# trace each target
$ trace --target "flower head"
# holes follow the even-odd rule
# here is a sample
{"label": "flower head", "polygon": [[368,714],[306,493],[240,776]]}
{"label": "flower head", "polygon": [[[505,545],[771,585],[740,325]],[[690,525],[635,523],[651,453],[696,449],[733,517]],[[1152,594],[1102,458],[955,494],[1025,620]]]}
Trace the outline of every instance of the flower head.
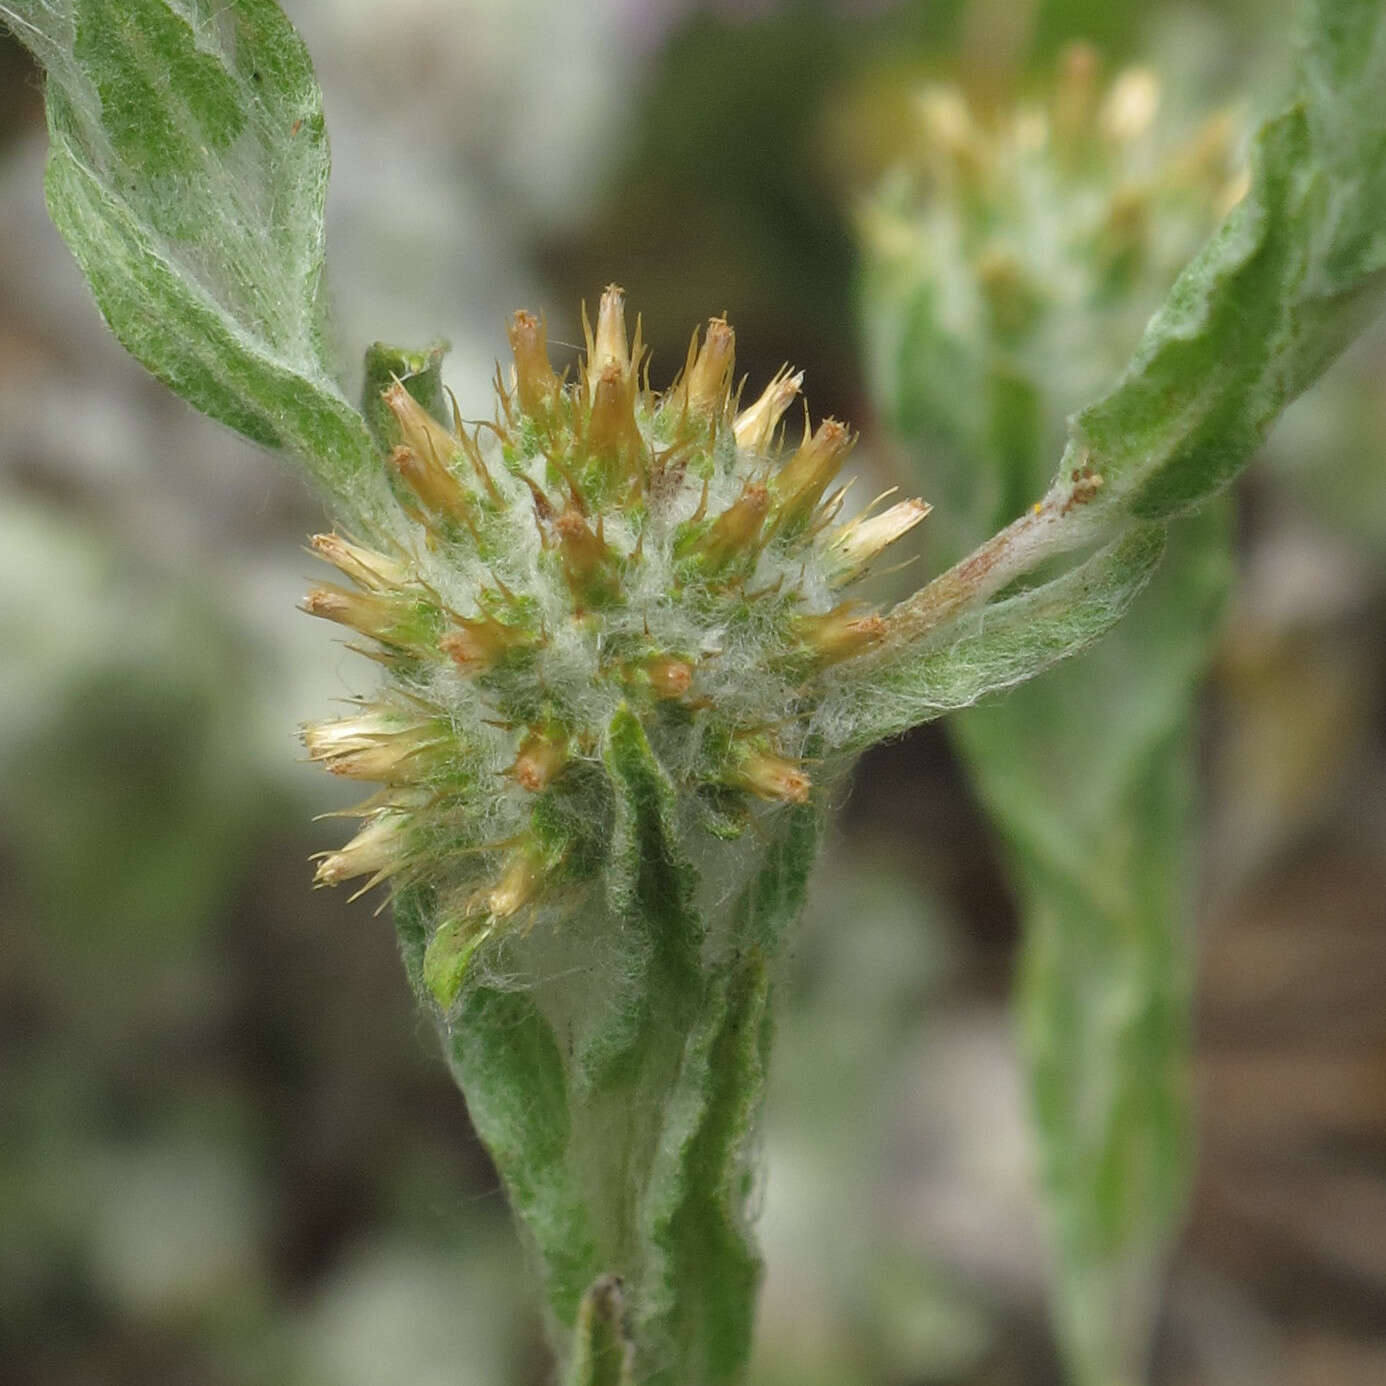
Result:
{"label": "flower head", "polygon": [[304,608],[353,630],[390,676],[379,696],[350,715],[305,728],[308,754],[335,774],[377,785],[356,838],[318,864],[319,883],[356,879],[431,890],[439,923],[423,972],[440,1005],[450,1003],[479,944],[560,912],[602,873],[616,807],[603,753],[616,714],[634,713],[689,821],[724,839],[760,815],[808,803],[814,791],[805,738],[825,678],[878,645],[885,625],[869,608],[842,600],[841,589],[928,510],[908,501],[878,517],[833,528],[840,497],[832,489],[854,437],[842,423],[823,421],[782,458],[778,428],[803,379],[785,367],[745,411],[734,409],[735,332],[721,316],[696,335],[682,373],[663,397],[649,391],[641,328],[628,332],[621,290],[605,291],[579,367],[561,377],[549,361],[542,320],[521,311],[508,325],[514,372],[500,389],[495,426],[473,429],[436,417],[397,379],[382,394],[394,431],[380,464],[393,479],[397,513],[369,536],[317,535],[311,545],[349,584],[316,587]]}

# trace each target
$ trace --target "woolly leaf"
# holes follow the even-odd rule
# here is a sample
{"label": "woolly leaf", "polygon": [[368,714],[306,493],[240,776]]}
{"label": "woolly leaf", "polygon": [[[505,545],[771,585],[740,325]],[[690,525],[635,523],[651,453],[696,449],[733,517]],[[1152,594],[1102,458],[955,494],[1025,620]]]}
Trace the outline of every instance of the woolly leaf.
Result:
{"label": "woolly leaf", "polygon": [[1298,102],[1262,128],[1255,143],[1251,186],[1216,236],[1183,273],[1149,326],[1129,367],[1111,392],[1076,416],[1068,462],[1085,458],[1104,477],[1102,504],[1146,517],[1164,516],[1195,505],[1225,484],[1250,457],[1282,409],[1314,380],[1381,307],[1386,297],[1386,11],[1377,0],[1313,0],[1302,7],[1305,36]]}
{"label": "woolly leaf", "polygon": [[755,876],[743,891],[731,917],[736,950],[710,967],[709,999],[686,1048],[677,1085],[665,1101],[664,1132],[647,1199],[655,1266],[636,1339],[657,1335],[669,1362],[680,1364],[686,1375],[658,1373],[650,1380],[674,1386],[691,1379],[720,1386],[742,1381],[751,1346],[755,1298],[761,1267],[750,1229],[750,1207],[755,1184],[754,1125],[762,1101],[771,1034],[769,962],[785,929],[799,915],[821,828],[821,814],[810,806],[782,811]]}
{"label": "woolly leaf", "polygon": [[693,906],[694,872],[676,841],[674,788],[654,755],[641,721],[624,704],[612,718],[606,759],[617,793],[617,817],[607,892],[616,913],[628,917],[646,932],[672,982],[686,986],[697,974],[702,927]]}
{"label": "woolly leaf", "polygon": [[568,1163],[572,1138],[565,1067],[553,1030],[530,996],[483,985],[466,987],[458,1013],[448,1030],[450,1059],[474,1125],[505,1182],[512,1206],[534,1240],[546,1270],[548,1302],[558,1321],[574,1324],[582,1297],[596,1275],[594,1234]]}
{"label": "woolly leaf", "polygon": [[677,1058],[664,1052],[671,1023],[691,1023],[703,985],[698,951],[704,926],[693,906],[694,873],[677,839],[674,824],[675,791],[655,757],[639,719],[624,705],[611,720],[605,759],[616,794],[616,815],[605,890],[613,919],[624,935],[627,973],[608,1014],[585,1035],[576,1060],[581,1084],[597,1088],[668,1082],[668,1073],[658,1077],[652,1070],[660,1064],[673,1065]]}
{"label": "woolly leaf", "polygon": [[422,980],[436,1004],[443,1010],[449,1009],[456,1000],[466,976],[468,965],[476,950],[488,935],[489,930],[474,919],[446,920],[429,941],[422,960]]}
{"label": "woolly leaf", "polygon": [[[765,842],[758,872],[737,901],[733,916],[733,935],[739,940],[759,947],[770,956],[776,955],[785,931],[798,919],[805,901],[809,877],[817,856],[823,828],[822,808],[812,804],[779,809],[776,832]],[[805,746],[806,759],[814,759],[823,751],[817,738],[811,738]],[[820,801],[824,786],[820,783]]]}
{"label": "woolly leaf", "polygon": [[1142,1379],[1165,1255],[1183,1206],[1189,1159],[1187,1093],[1190,961],[1193,712],[1196,692],[1213,650],[1231,569],[1228,507],[1219,504],[1175,526],[1166,560],[1121,624],[1084,656],[950,723],[1010,859],[1024,924],[1019,987],[1023,1055],[1029,1074],[1044,1190],[1056,1240],[1056,1318],[1067,1358],[1078,1383]]}
{"label": "woolly leaf", "polygon": [[322,485],[361,502],[359,478],[374,473],[377,459],[369,434],[331,377],[322,337],[323,202],[328,178],[328,151],[319,90],[300,38],[272,0],[0,0],[0,15],[45,67],[50,150],[46,183],[50,214],[81,265],[107,321],[124,346],[152,372],[199,409],[263,445],[299,454]]}
{"label": "woolly leaf", "polygon": [[[641,1316],[656,1321],[660,1340],[669,1343],[669,1360],[680,1363],[688,1376],[657,1376],[651,1379],[675,1386],[688,1379],[714,1386],[740,1381],[749,1356],[760,1261],[750,1235],[747,1213],[754,1177],[747,1150],[764,1083],[765,1051],[768,1039],[768,989],[763,956],[755,949],[723,978],[715,1000],[689,1044],[680,1081],[667,1110],[665,1137],[651,1184],[652,1234],[658,1260]],[[637,1341],[646,1334],[637,1326]]]}
{"label": "woolly leaf", "polygon": [[1141,523],[1064,574],[1016,596],[996,601],[949,624],[939,635],[880,656],[875,664],[857,672],[821,708],[817,722],[826,743],[835,749],[856,750],[973,703],[985,695],[1018,684],[1093,643],[1120,618],[1154,572],[1164,547],[1165,526]]}

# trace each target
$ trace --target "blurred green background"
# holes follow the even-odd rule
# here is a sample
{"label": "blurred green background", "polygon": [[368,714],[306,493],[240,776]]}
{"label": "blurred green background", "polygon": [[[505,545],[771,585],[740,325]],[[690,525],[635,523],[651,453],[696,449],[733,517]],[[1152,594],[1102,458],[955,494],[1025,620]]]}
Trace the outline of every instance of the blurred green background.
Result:
{"label": "blurred green background", "polygon": [[[537,1312],[497,1182],[409,994],[378,902],[310,891],[307,856],[334,841],[339,787],[298,761],[295,726],[371,683],[371,671],[293,609],[314,566],[300,546],[323,515],[289,471],[198,416],[143,375],[110,338],[42,208],[42,95],[17,44],[0,37],[0,1201],[0,1379],[20,1385],[516,1386],[546,1380]],[[1190,4],[668,0],[300,0],[286,5],[318,62],[336,160],[328,239],[344,363],[373,339],[453,341],[448,377],[468,413],[481,414],[511,308],[544,309],[559,362],[578,335],[576,305],[615,278],[643,316],[656,386],[672,378],[696,322],[726,309],[753,388],[787,359],[806,369],[811,407],[860,425],[859,469],[873,492],[927,467],[874,427],[861,362],[853,220],[862,198],[908,149],[918,84],[968,70],[975,82],[1025,86],[1071,38],[1092,40],[1109,64],[1151,62],[1185,101],[1273,103],[1289,40],[1284,0]],[[1386,1380],[1386,412],[1386,332],[1377,330],[1291,411],[1238,491],[1238,584],[1203,714],[1198,1180],[1157,1339],[1156,1381],[1214,1386],[1366,1386]],[[1059,1380],[1042,1303],[1047,1271],[1008,1008],[1016,920],[996,841],[937,727],[866,757],[846,798],[786,975],[765,1148],[763,1295],[756,1386],[1039,1386]],[[934,571],[925,523],[920,561],[897,584]]]}

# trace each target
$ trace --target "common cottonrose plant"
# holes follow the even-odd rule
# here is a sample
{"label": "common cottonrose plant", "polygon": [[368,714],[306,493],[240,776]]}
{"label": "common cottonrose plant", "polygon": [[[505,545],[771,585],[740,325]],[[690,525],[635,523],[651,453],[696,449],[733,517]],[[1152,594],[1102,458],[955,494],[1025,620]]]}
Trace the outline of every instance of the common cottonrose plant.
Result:
{"label": "common cottonrose plant", "polygon": [[341,394],[323,346],[323,200],[329,169],[320,95],[300,39],[272,0],[0,0],[0,12],[47,70],[48,202],[115,334],[148,368],[203,411],[301,463],[329,500],[335,524],[312,543],[334,572],[305,597],[305,610],[344,626],[382,668],[380,692],[348,714],[305,729],[308,751],[330,771],[370,786],[356,834],[317,864],[317,880],[388,888],[405,961],[540,1263],[555,1348],[569,1382],[715,1386],[744,1379],[759,1271],[749,1213],[776,959],[802,900],[828,789],[863,747],[1021,681],[1091,643],[1118,619],[1160,563],[1168,519],[1205,501],[1240,469],[1283,406],[1317,376],[1377,308],[1386,278],[1385,16],[1370,0],[1312,0],[1304,6],[1297,96],[1258,136],[1248,191],[1177,281],[1112,389],[1077,415],[1054,481],[996,535],[902,603],[876,612],[852,598],[851,583],[925,516],[921,501],[846,518],[838,481],[853,435],[832,419],[785,429],[802,382],[789,370],[741,398],[730,325],[711,320],[662,395],[616,288],[602,296],[576,373],[553,370],[540,317],[516,314],[492,417],[470,424],[443,387],[436,354],[372,349],[361,409]]}

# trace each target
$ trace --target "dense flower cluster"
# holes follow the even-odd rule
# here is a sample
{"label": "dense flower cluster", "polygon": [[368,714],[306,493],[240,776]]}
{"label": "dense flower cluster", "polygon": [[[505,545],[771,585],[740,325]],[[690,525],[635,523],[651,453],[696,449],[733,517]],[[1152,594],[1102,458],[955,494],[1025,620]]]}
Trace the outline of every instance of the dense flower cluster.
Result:
{"label": "dense flower cluster", "polygon": [[515,366],[509,382],[499,378],[496,420],[479,426],[439,422],[399,378],[383,393],[398,441],[388,458],[400,523],[369,546],[340,534],[317,535],[312,547],[348,581],[310,591],[304,609],[354,630],[391,676],[379,695],[347,716],[305,728],[307,750],[333,773],[382,786],[358,811],[365,823],[349,844],[319,861],[317,881],[421,882],[436,892],[438,926],[424,971],[440,1002],[448,1003],[478,942],[567,894],[600,871],[612,813],[603,764],[604,736],[619,708],[631,709],[697,827],[726,838],[743,831],[753,802],[804,803],[812,791],[802,747],[820,673],[869,650],[883,637],[882,618],[840,594],[888,546],[928,512],[916,499],[841,524],[838,476],[854,436],[829,419],[784,448],[781,421],[798,395],[802,376],[784,368],[749,407],[738,409],[732,329],[719,317],[694,337],[683,372],[664,395],[650,392],[639,325],[629,341],[620,290],[606,290],[576,381],[563,381],[549,364],[542,321],[520,311],[508,328]]}

